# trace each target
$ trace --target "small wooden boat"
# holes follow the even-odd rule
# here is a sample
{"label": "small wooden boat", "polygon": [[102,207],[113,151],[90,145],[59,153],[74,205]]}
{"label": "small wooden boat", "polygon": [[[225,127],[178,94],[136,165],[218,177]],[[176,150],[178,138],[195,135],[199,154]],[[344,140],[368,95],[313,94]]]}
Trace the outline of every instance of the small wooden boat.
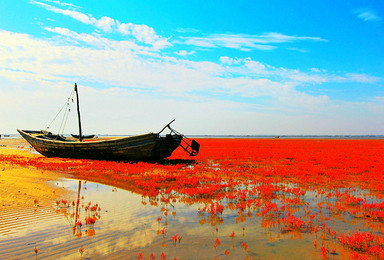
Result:
{"label": "small wooden boat", "polygon": [[[37,152],[47,157],[90,159],[125,161],[150,160],[159,160],[171,156],[172,152],[180,146],[192,157],[198,154],[200,146],[195,140],[190,140],[175,130],[170,126],[173,121],[168,124],[158,133],[151,133],[133,136],[116,138],[84,140],[81,130],[81,126],[77,86],[75,83],[75,89],[77,100],[77,105],[79,128],[79,134],[77,139],[67,138],[61,135],[57,135],[47,131],[21,130],[16,130],[21,134],[23,138],[33,146]],[[167,127],[171,132],[163,136],[160,135]]]}

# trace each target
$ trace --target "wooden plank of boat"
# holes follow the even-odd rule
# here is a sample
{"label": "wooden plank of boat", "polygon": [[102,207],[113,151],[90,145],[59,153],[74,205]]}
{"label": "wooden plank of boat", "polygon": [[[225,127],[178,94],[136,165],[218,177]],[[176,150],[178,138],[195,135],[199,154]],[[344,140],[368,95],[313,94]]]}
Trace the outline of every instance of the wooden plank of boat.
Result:
{"label": "wooden plank of boat", "polygon": [[[95,135],[82,135],[82,139],[91,139],[95,137]],[[75,134],[71,134],[72,137],[78,139],[80,139],[80,136]]]}
{"label": "wooden plank of boat", "polygon": [[73,158],[86,159],[111,160],[123,161],[138,160],[156,160],[165,158],[170,156],[175,149],[179,146],[183,136],[176,134],[170,134],[163,137],[158,134],[152,133],[134,136],[110,139],[85,142],[80,142],[72,140],[57,140],[45,138],[42,131],[21,130],[17,130],[38,152],[47,157]]}

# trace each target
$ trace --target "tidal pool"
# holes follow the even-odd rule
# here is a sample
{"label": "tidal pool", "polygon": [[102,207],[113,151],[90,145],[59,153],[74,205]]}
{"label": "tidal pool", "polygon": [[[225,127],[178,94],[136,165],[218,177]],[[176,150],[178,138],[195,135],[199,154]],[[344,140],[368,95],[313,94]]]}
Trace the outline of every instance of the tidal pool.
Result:
{"label": "tidal pool", "polygon": [[[253,216],[252,212],[239,214],[237,210],[224,209],[223,214],[212,215],[201,213],[200,209],[206,207],[204,203],[189,204],[177,201],[167,203],[157,200],[150,200],[132,192],[114,187],[91,182],[68,179],[61,179],[53,184],[72,191],[71,195],[58,201],[49,208],[35,207],[16,212],[2,212],[2,222],[9,221],[7,228],[0,229],[0,254],[2,259],[30,259],[36,257],[40,259],[55,259],[59,258],[78,259],[82,257],[86,259],[136,259],[140,256],[150,259],[152,253],[159,260],[162,254],[168,259],[246,259],[275,259],[290,258],[301,259],[316,258],[317,253],[312,243],[314,234],[300,234],[300,240],[294,232],[284,234],[263,227],[262,219]],[[79,206],[77,207],[77,198],[79,198]],[[35,247],[38,251],[36,256]]]}

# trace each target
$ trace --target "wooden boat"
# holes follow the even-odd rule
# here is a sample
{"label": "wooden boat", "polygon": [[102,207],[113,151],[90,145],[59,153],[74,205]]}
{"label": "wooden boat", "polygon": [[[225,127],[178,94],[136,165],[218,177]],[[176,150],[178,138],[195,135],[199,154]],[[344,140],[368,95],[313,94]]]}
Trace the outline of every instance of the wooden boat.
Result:
{"label": "wooden boat", "polygon": [[173,134],[162,137],[159,134],[151,133],[135,136],[93,141],[81,141],[62,139],[56,139],[48,137],[41,131],[17,130],[35,149],[39,153],[47,157],[74,158],[108,160],[142,160],[161,159],[170,156],[175,149],[179,146],[183,137],[180,135]]}
{"label": "wooden boat", "polygon": [[[79,139],[67,138],[61,135],[56,135],[44,130],[40,131],[28,130],[16,130],[21,134],[23,138],[33,146],[37,152],[47,157],[90,159],[125,161],[150,160],[159,160],[171,156],[172,152],[180,146],[192,157],[198,154],[200,146],[195,140],[190,140],[175,130],[170,125],[174,120],[169,123],[159,133],[151,133],[134,136],[105,139],[84,140],[81,130],[81,124],[79,108],[77,85],[75,83],[75,90],[77,98],[77,104],[79,128]],[[167,127],[171,132],[163,136],[160,135]]]}

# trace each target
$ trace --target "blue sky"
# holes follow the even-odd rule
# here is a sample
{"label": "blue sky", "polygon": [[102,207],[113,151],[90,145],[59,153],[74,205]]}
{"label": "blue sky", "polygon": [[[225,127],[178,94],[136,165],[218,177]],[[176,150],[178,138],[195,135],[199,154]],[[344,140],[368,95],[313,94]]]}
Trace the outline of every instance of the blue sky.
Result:
{"label": "blue sky", "polygon": [[[77,81],[81,92],[81,108],[85,131],[89,133],[118,134],[134,134],[160,130],[164,124],[175,118],[174,128],[188,134],[384,134],[384,69],[384,4],[380,1],[252,1],[248,0],[194,1],[109,1],[1,0],[0,6],[0,106],[3,116],[0,132],[13,133],[16,128],[29,128],[44,129],[59,110],[71,91],[71,86]],[[69,122],[66,132],[77,131]]]}

